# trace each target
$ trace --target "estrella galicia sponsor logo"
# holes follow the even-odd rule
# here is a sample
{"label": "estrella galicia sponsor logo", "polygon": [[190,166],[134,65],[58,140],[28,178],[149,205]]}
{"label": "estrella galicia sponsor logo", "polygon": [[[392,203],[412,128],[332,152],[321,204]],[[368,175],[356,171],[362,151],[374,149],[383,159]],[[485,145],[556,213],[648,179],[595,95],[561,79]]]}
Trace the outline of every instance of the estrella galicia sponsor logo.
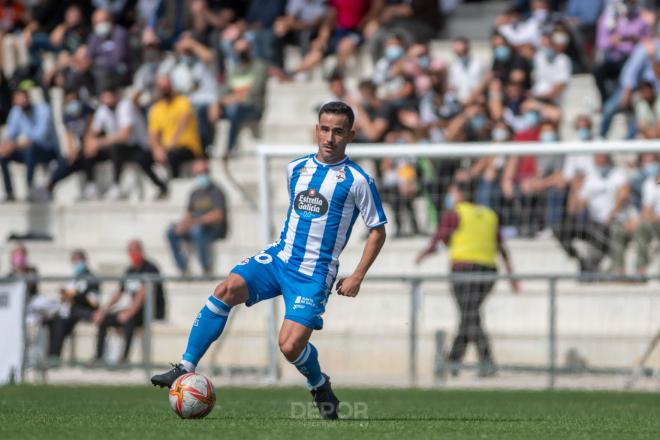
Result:
{"label": "estrella galicia sponsor logo", "polygon": [[302,218],[311,219],[320,217],[326,214],[328,210],[328,200],[320,193],[314,189],[311,189],[298,193],[294,201],[294,209]]}

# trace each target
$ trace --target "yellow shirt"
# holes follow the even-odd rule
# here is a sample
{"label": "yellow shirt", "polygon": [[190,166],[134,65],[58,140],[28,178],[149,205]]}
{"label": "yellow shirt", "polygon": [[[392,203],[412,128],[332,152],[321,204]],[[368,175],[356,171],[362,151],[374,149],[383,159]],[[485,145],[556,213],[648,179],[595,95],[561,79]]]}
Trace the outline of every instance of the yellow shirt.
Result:
{"label": "yellow shirt", "polygon": [[196,157],[200,157],[202,153],[201,142],[199,135],[197,119],[193,108],[188,98],[182,95],[177,95],[171,101],[161,100],[157,101],[152,107],[149,113],[148,123],[148,127],[150,134],[157,134],[162,145],[168,146],[173,144],[173,140],[180,120],[187,115],[192,114],[192,119],[179,138],[174,147],[184,147],[192,150]]}
{"label": "yellow shirt", "polygon": [[496,213],[490,208],[466,202],[461,202],[454,207],[459,220],[458,226],[451,236],[449,243],[451,261],[478,264],[493,267],[497,266],[498,233],[499,223]]}

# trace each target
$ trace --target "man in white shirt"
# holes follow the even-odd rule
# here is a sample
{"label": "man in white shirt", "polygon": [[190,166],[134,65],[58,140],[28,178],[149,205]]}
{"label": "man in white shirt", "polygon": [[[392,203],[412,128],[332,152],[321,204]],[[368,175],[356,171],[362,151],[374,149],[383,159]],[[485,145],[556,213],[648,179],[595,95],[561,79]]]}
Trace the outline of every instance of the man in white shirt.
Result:
{"label": "man in white shirt", "polygon": [[[592,170],[587,170],[586,175],[578,174],[570,188],[567,209],[568,214],[562,223],[558,225],[556,234],[561,246],[569,256],[578,260],[581,272],[596,272],[604,256],[609,252],[610,246],[609,238],[610,225],[622,216],[627,198],[626,193],[629,189],[628,180],[624,169],[613,165],[608,154],[595,154],[594,159],[594,166]],[[594,250],[590,256],[581,256],[574,245],[574,241],[579,239],[588,242]]]}
{"label": "man in white shirt", "polygon": [[130,99],[119,99],[118,91],[114,88],[107,88],[101,92],[100,98],[101,104],[94,114],[90,130],[84,141],[84,152],[87,157],[93,157],[97,161],[111,160],[113,164],[113,186],[105,196],[110,199],[117,199],[123,197],[119,185],[123,167],[126,162],[137,162],[149,178],[159,189],[159,199],[167,196],[167,186],[152,170],[153,160],[149,151],[148,134],[144,118],[135,105]]}
{"label": "man in white shirt", "polygon": [[459,99],[464,105],[469,103],[473,100],[473,95],[480,85],[485,74],[485,66],[476,58],[471,56],[469,41],[464,37],[459,37],[454,40],[452,49],[455,57],[450,66],[449,71],[449,88],[455,91]]}
{"label": "man in white shirt", "polygon": [[560,104],[562,97],[570,79],[572,67],[570,58],[564,53],[569,41],[568,35],[562,31],[556,31],[550,36],[543,36],[541,40],[541,46],[534,56],[533,80],[532,93],[535,98],[549,103]]}
{"label": "man in white shirt", "polygon": [[641,223],[636,231],[634,236],[637,246],[637,271],[639,275],[645,275],[648,266],[650,262],[649,249],[654,239],[660,240],[660,182],[659,175],[660,165],[655,161],[655,174],[648,177],[644,182],[642,188],[642,202]]}

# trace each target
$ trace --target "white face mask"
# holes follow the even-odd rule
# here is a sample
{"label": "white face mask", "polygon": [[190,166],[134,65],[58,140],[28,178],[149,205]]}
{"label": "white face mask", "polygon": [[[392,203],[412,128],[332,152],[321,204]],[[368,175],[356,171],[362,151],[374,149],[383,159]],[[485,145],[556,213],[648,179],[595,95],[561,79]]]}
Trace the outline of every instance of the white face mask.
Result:
{"label": "white face mask", "polygon": [[112,23],[105,21],[103,22],[97,23],[94,27],[94,32],[101,37],[107,37],[110,33],[112,30]]}

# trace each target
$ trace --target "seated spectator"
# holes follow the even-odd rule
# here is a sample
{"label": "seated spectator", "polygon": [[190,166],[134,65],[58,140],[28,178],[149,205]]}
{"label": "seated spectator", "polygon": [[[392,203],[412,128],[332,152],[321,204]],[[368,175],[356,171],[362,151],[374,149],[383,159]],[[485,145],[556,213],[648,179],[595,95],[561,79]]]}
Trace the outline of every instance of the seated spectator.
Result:
{"label": "seated spectator", "polygon": [[[478,180],[477,192],[475,196],[475,202],[480,205],[492,208],[497,211],[501,211],[501,192],[498,183],[501,179],[504,168],[505,160],[504,156],[491,156],[480,158],[470,167],[470,178]],[[512,138],[512,131],[503,120],[498,120],[494,122],[490,138],[493,143],[510,142]]]}
{"label": "seated spectator", "polygon": [[462,107],[458,99],[453,91],[445,91],[443,84],[440,82],[433,85],[431,89],[422,97],[419,107],[421,123],[426,132],[426,138],[434,142],[444,142],[446,139],[445,131],[453,119],[462,111]]}
{"label": "seated spectator", "polygon": [[652,245],[654,240],[660,240],[660,166],[656,158],[656,162],[649,162],[646,166],[646,173],[648,177],[645,179],[642,188],[642,199],[641,222],[634,234],[634,238],[637,246],[637,258],[636,265],[637,273],[642,276],[646,275],[648,266],[651,260],[649,254],[649,250]]}
{"label": "seated spectator", "polygon": [[497,18],[496,23],[497,32],[503,36],[512,47],[523,57],[531,60],[537,47],[540,45],[541,36],[546,28],[551,26],[552,18],[548,0],[533,0],[531,3],[532,12],[530,18],[524,19],[523,13],[521,9],[515,7],[509,10],[503,15]]}
{"label": "seated spectator", "polygon": [[[598,20],[597,38],[596,43],[601,55],[601,61],[595,65],[593,73],[601,99],[601,105],[604,105],[616,88],[624,64],[633,51],[640,39],[649,38],[651,31],[650,27],[643,17],[641,7],[634,1],[627,1],[622,3],[614,2],[608,6]],[[592,5],[588,5],[587,9],[595,10]]]}
{"label": "seated spectator", "polygon": [[238,140],[238,136],[243,125],[249,122],[255,122],[261,119],[265,106],[266,87],[268,76],[267,67],[262,61],[252,58],[248,42],[244,40],[237,40],[234,47],[240,61],[229,73],[225,87],[220,90],[220,99],[210,107],[208,116],[212,124],[221,119],[228,119],[230,124],[226,149],[222,158],[227,160],[234,151]]}
{"label": "seated spectator", "polygon": [[160,76],[157,80],[159,98],[150,109],[148,119],[149,143],[153,157],[156,162],[170,167],[172,179],[180,177],[182,164],[202,156],[201,141],[199,137],[197,119],[192,105],[187,97],[175,93],[170,78],[166,76]]}
{"label": "seated spectator", "polygon": [[562,31],[556,31],[550,36],[543,36],[541,40],[541,45],[540,50],[534,55],[534,81],[532,89],[532,93],[535,98],[542,101],[559,105],[563,95],[571,76],[571,61],[568,56],[564,53],[568,42],[568,35]]}
{"label": "seated spectator", "polygon": [[141,54],[141,63],[136,70],[132,80],[133,100],[138,104],[140,108],[146,111],[151,107],[157,98],[156,80],[160,76],[168,74],[176,63],[176,59],[171,53],[164,51],[159,40],[155,34],[151,32],[145,32],[142,39]]}
{"label": "seated spectator", "polygon": [[97,92],[99,92],[108,86],[108,81],[115,85],[126,85],[130,79],[130,68],[131,70],[128,32],[121,25],[113,23],[113,19],[109,12],[103,9],[96,9],[92,16],[93,32],[87,41],[88,53],[92,63],[92,72]]}
{"label": "seated spectator", "polygon": [[343,70],[349,60],[363,40],[362,30],[364,25],[377,15],[385,3],[381,0],[329,0],[330,8],[316,38],[311,44],[309,53],[294,71],[294,73],[306,72],[314,68],[323,60],[324,56],[336,53],[337,57],[336,69]]}
{"label": "seated spectator", "polygon": [[443,13],[440,2],[423,0],[413,0],[409,1],[387,1],[386,6],[379,8],[378,12],[364,25],[364,35],[370,47],[372,59],[376,60],[382,56],[384,39],[394,33],[402,35],[407,43],[417,42],[425,44],[436,36],[444,23]]}
{"label": "seated spectator", "polygon": [[660,75],[656,74],[660,71],[660,39],[646,39],[639,42],[623,66],[619,80],[619,85],[606,102],[603,107],[601,123],[599,133],[601,137],[606,138],[611,124],[615,115],[620,112],[625,112],[628,119],[628,130],[626,138],[631,139],[636,135],[636,124],[631,112],[633,92],[644,82],[652,84],[656,91],[660,90]]}
{"label": "seated spectator", "polygon": [[60,87],[66,90],[77,89],[79,97],[86,102],[91,102],[97,97],[95,86],[94,77],[91,70],[92,62],[88,55],[88,50],[87,46],[81,46],[74,53],[70,61],[58,66],[55,70],[44,73],[43,84]]}
{"label": "seated spectator", "polygon": [[445,131],[446,141],[453,142],[476,142],[489,140],[490,135],[491,125],[486,108],[482,105],[475,104],[466,107],[464,111],[456,116],[448,125]]}
{"label": "seated spectator", "polygon": [[[153,302],[155,306],[153,319],[163,319],[165,315],[165,298],[163,286],[160,281],[146,282],[140,279],[140,275],[160,276],[159,268],[145,258],[141,241],[133,240],[128,243],[127,250],[130,264],[117,290],[113,294],[108,302],[97,310],[93,316],[94,323],[98,325],[98,329],[95,362],[104,363],[106,335],[109,328],[117,328],[123,331],[124,345],[120,362],[125,363],[129,361],[130,350],[134,332],[143,325],[144,311],[147,284],[151,284],[154,297]],[[131,298],[129,307],[117,312],[112,311],[113,307],[117,304],[124,294],[129,294]]]}
{"label": "seated spectator", "polygon": [[484,78],[484,85],[482,86],[485,90],[489,84],[498,83],[500,88],[506,85],[512,77],[512,71],[523,71],[524,81],[523,87],[526,91],[531,88],[531,76],[533,66],[531,60],[525,58],[519,55],[503,36],[498,33],[494,33],[491,38],[491,46],[493,50],[493,63],[490,70]]}
{"label": "seated spectator", "polygon": [[214,124],[210,123],[207,116],[209,107],[218,99],[216,77],[212,66],[213,56],[206,54],[207,49],[186,33],[175,45],[177,57],[176,63],[169,72],[175,92],[185,96],[189,99],[195,111],[200,137],[204,151],[208,154],[208,149],[212,145],[215,133]]}
{"label": "seated spectator", "polygon": [[355,138],[357,142],[383,142],[387,133],[396,125],[397,121],[396,111],[392,105],[378,97],[376,85],[370,80],[361,80],[358,87],[360,95],[360,99],[355,103],[357,120],[356,121],[356,136]]}
{"label": "seated spectator", "polygon": [[452,45],[452,50],[455,57],[449,67],[448,87],[455,92],[462,105],[467,105],[476,101],[477,96],[480,92],[480,86],[485,75],[485,67],[480,60],[470,54],[470,45],[468,39],[464,37],[455,38]]}
{"label": "seated spectator", "polygon": [[385,40],[385,44],[383,53],[383,57],[378,60],[374,68],[373,82],[384,90],[386,94],[395,93],[400,87],[403,80],[403,64],[405,59],[406,49],[403,39],[399,36],[395,34]]}
{"label": "seated spectator", "polygon": [[284,60],[284,45],[290,43],[295,44],[300,50],[303,57],[309,53],[312,40],[319,30],[322,23],[328,11],[327,1],[323,0],[288,0],[286,7],[285,15],[277,19],[273,25],[273,30],[275,38],[275,62],[281,69],[285,69]]}
{"label": "seated spectator", "polygon": [[35,197],[33,190],[35,167],[40,164],[47,165],[52,162],[59,160],[60,154],[58,139],[50,106],[46,103],[32,104],[28,91],[31,86],[24,81],[13,96],[13,106],[8,117],[7,125],[0,143],[0,165],[2,170],[5,193],[5,200],[10,201],[15,200],[12,181],[9,171],[9,163],[13,161],[25,164],[27,169],[26,180],[31,199]]}
{"label": "seated spectator", "polygon": [[85,175],[85,185],[80,199],[92,199],[97,197],[94,168],[94,158],[86,156],[83,146],[91,125],[94,111],[89,105],[80,98],[77,90],[73,89],[65,92],[63,103],[63,122],[66,132],[66,156],[60,159],[58,166],[53,173],[47,186],[48,193],[52,194],[57,183],[75,172],[83,171]]}
{"label": "seated spectator", "polygon": [[11,78],[14,74],[17,68],[21,66],[26,60],[21,63],[21,58],[25,58],[21,52],[20,48],[21,30],[28,24],[29,12],[22,2],[15,0],[6,0],[0,3],[0,62],[4,74],[7,78]]}
{"label": "seated spectator", "polygon": [[594,0],[590,1],[578,0],[569,0],[566,9],[566,20],[577,32],[578,43],[591,59],[593,55],[597,24],[606,2],[605,0]]}
{"label": "seated spectator", "polygon": [[74,250],[71,255],[71,263],[73,267],[73,276],[71,281],[60,289],[60,306],[55,316],[45,322],[49,329],[49,345],[48,356],[55,359],[60,359],[64,340],[74,331],[76,324],[80,321],[91,321],[93,315],[98,306],[100,288],[100,284],[89,268],[85,252],[81,250]]}
{"label": "seated spectator", "polygon": [[81,7],[77,4],[72,4],[66,8],[64,15],[64,20],[55,27],[50,33],[43,31],[32,33],[29,49],[31,65],[37,70],[42,68],[42,52],[49,52],[57,54],[57,67],[62,67],[69,63],[72,54],[86,43],[89,33],[89,23],[83,13]]}
{"label": "seated spectator", "polygon": [[168,228],[167,235],[173,256],[177,266],[182,275],[188,274],[188,260],[181,248],[181,241],[191,242],[197,254],[200,265],[205,275],[210,275],[212,271],[212,259],[210,253],[210,247],[213,241],[226,237],[227,233],[227,207],[224,193],[211,179],[207,162],[202,160],[198,160],[193,163],[193,173],[195,177],[195,190],[190,194],[186,213],[182,219]]}
{"label": "seated spectator", "polygon": [[112,201],[124,197],[120,185],[121,176],[125,163],[132,162],[138,163],[144,172],[159,190],[159,198],[167,197],[167,186],[155,173],[153,169],[153,160],[149,151],[149,142],[146,124],[142,115],[131,99],[120,99],[117,89],[110,87],[102,92],[100,98],[101,104],[94,114],[93,120],[84,145],[84,155],[95,162],[111,160],[113,164],[113,185],[105,196]]}
{"label": "seated spectator", "polygon": [[[555,235],[568,256],[577,259],[581,273],[597,272],[604,256],[609,253],[610,237],[610,225],[618,216],[623,207],[618,202],[628,186],[625,170],[619,167],[614,166],[609,155],[603,153],[594,155],[594,167],[592,172],[578,177],[572,183],[569,193],[566,207],[567,211],[564,221],[555,227]],[[588,255],[581,255],[574,244],[574,240],[583,240],[590,244],[591,250]]]}
{"label": "seated spectator", "polygon": [[654,84],[645,81],[639,88],[638,98],[635,104],[635,119],[637,123],[637,131],[644,139],[655,139],[660,137],[660,100],[658,100]]}
{"label": "seated spectator", "polygon": [[[21,243],[17,243],[10,252],[10,260],[11,270],[6,274],[6,278],[38,277],[39,274],[37,268],[29,263],[27,248]],[[38,295],[39,291],[39,283],[35,280],[28,280],[26,288],[26,296],[28,300]]]}

